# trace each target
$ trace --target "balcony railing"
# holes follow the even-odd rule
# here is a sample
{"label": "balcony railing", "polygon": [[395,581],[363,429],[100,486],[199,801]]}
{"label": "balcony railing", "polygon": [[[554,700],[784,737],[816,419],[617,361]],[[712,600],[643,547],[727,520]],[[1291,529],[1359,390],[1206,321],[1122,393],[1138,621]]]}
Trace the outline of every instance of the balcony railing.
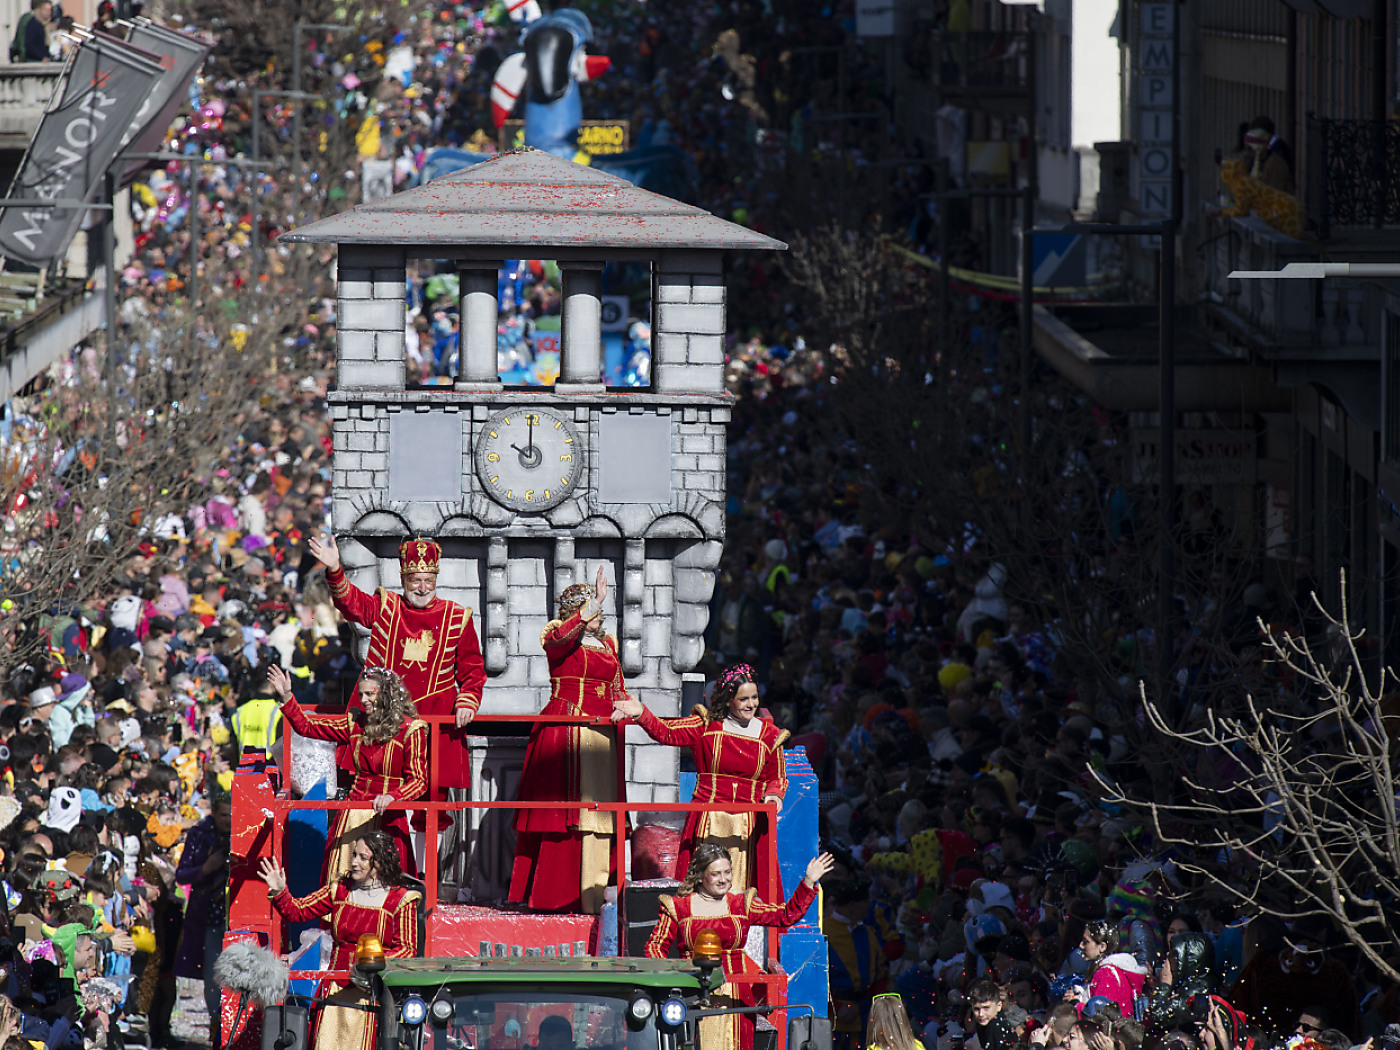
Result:
{"label": "balcony railing", "polygon": [[1007,31],[944,32],[941,36],[940,86],[947,92],[970,92],[982,95],[1018,95],[1028,91],[1033,71],[1032,39],[1030,33]]}
{"label": "balcony railing", "polygon": [[64,63],[0,63],[0,140],[0,144],[20,148],[26,145],[51,97],[64,67]]}
{"label": "balcony railing", "polygon": [[1217,316],[1241,338],[1261,344],[1261,349],[1337,348],[1337,352],[1355,353],[1346,349],[1378,346],[1382,289],[1372,283],[1281,280],[1230,280],[1227,275],[1237,269],[1276,271],[1293,262],[1317,261],[1320,255],[1314,244],[1288,237],[1254,216],[1210,219],[1202,246],[1208,299],[1219,309]]}
{"label": "balcony railing", "polygon": [[1385,120],[1343,120],[1309,117],[1307,124],[1305,185],[1308,219],[1324,240],[1341,228],[1379,228],[1400,224],[1400,122]]}

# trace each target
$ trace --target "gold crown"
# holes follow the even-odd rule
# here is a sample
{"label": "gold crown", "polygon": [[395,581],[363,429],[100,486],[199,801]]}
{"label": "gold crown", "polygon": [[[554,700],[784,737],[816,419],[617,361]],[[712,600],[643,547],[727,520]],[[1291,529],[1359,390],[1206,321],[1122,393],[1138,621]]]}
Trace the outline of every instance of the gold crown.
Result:
{"label": "gold crown", "polygon": [[429,539],[419,537],[402,542],[399,549],[400,571],[402,576],[422,572],[436,574],[440,571],[441,549],[437,543]]}

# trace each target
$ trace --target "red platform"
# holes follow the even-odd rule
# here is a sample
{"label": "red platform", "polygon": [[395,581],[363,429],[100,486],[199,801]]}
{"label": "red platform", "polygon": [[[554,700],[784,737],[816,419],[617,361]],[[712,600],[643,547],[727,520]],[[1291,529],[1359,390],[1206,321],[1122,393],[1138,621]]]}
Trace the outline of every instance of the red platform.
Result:
{"label": "red platform", "polygon": [[599,922],[598,916],[573,914],[535,914],[502,910],[476,905],[437,905],[429,915],[427,921],[427,950],[424,954],[431,957],[566,958],[592,955],[597,949]]}

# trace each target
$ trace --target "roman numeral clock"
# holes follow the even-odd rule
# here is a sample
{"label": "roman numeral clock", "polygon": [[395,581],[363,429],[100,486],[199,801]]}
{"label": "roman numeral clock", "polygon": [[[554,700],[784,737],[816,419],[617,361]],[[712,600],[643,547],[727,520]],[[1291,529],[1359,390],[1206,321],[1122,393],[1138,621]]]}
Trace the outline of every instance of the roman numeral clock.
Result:
{"label": "roman numeral clock", "polygon": [[[396,547],[406,535],[433,536],[444,548],[438,591],[472,609],[488,672],[482,712],[536,714],[549,699],[549,673],[539,639],[565,586],[591,581],[600,567],[608,577],[607,630],[616,636],[627,685],[662,716],[679,712],[684,677],[700,662],[724,535],[726,429],[733,399],[724,389],[725,292],[722,261],[725,250],[784,250],[782,243],[599,171],[529,149],[502,154],[426,184],[288,232],[281,240],[337,245],[337,388],[328,396],[334,442],[332,520],[347,571],[361,589],[399,588]],[[561,372],[551,388],[504,388],[497,373],[498,273],[505,259],[557,260],[562,276]],[[408,263],[455,266],[459,278],[460,370],[451,387],[405,385],[404,290]],[[652,324],[652,387],[607,389],[601,380],[602,269],[608,261],[643,266],[650,272],[650,295],[633,297],[629,313]],[[634,727],[627,735],[628,798],[643,801],[676,801],[678,750],[652,744]],[[503,895],[510,853],[496,824],[472,812],[472,870],[457,873],[479,900]],[[522,740],[484,736],[473,769],[475,799],[514,798]]]}

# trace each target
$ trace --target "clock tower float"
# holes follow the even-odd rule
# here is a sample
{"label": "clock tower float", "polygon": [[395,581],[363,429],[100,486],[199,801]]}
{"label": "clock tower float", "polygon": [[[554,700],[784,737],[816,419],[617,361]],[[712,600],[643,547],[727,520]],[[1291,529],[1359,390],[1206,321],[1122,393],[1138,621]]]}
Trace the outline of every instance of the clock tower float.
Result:
{"label": "clock tower float", "polygon": [[[608,583],[604,617],[614,632],[626,686],[660,716],[680,713],[683,680],[700,660],[724,534],[726,428],[733,399],[724,391],[724,250],[782,250],[785,244],[601,172],[533,150],[522,149],[282,235],[282,240],[338,245],[338,388],[329,397],[334,439],[333,523],[347,575],[363,591],[398,587],[398,544],[413,536],[433,537],[442,547],[438,593],[474,610],[487,676],[481,714],[537,715],[550,697],[550,670],[540,639],[565,588],[592,581],[601,567]],[[556,259],[563,281],[561,375],[553,388],[503,388],[497,373],[497,273],[506,258]],[[409,259],[454,260],[460,283],[460,369],[453,386],[405,389],[405,270]],[[644,263],[651,271],[652,387],[609,389],[601,382],[601,290],[603,262]],[[458,833],[469,841],[443,844],[444,879],[475,901],[505,898],[512,863],[509,810],[469,810]],[[525,739],[472,722],[470,795],[477,801],[516,799]],[[629,802],[675,802],[678,797],[678,750],[651,743],[632,726],[626,736],[626,796]]]}

